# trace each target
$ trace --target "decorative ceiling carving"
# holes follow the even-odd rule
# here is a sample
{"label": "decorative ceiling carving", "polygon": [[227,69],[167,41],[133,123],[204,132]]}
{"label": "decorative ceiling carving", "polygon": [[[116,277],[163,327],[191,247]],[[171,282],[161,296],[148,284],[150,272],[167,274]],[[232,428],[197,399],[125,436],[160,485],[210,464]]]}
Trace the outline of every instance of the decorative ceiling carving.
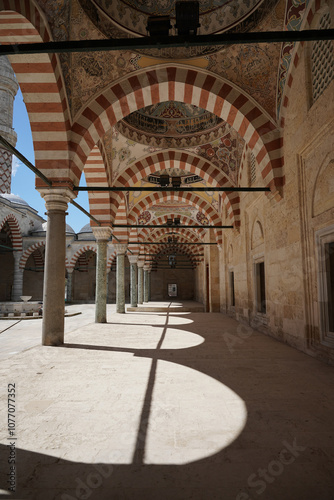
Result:
{"label": "decorative ceiling carving", "polygon": [[194,146],[199,144],[203,144],[218,137],[222,132],[221,128],[224,121],[211,113],[196,106],[189,104],[174,101],[170,101],[149,106],[130,114],[118,124],[119,131],[126,137],[144,144],[159,147],[169,147]]}
{"label": "decorative ceiling carving", "polygon": [[[83,8],[99,30],[107,37],[119,38],[148,35],[146,29],[148,17],[153,14],[163,15],[163,12],[167,12],[173,20],[175,16],[175,0],[90,0],[79,0]],[[210,34],[228,31],[247,32],[257,27],[272,9],[278,0],[205,0],[200,2],[200,34]],[[156,57],[168,59],[183,58],[191,58],[219,51],[222,47],[207,46],[205,47],[178,47],[162,49],[141,49],[140,52]]]}

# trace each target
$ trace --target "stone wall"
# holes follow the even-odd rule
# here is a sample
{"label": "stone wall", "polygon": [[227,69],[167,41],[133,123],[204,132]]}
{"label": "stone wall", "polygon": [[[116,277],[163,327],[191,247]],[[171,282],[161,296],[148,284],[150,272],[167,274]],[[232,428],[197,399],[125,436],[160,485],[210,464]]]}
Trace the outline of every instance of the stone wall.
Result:
{"label": "stone wall", "polygon": [[[321,265],[319,258],[321,235],[332,231],[334,241],[334,86],[334,80],[314,104],[310,96],[310,56],[309,49],[306,43],[298,65],[295,70],[287,108],[284,130],[284,163],[285,183],[282,199],[278,201],[272,194],[258,193],[241,193],[241,229],[224,231],[223,244],[220,252],[210,247],[205,249],[205,262],[197,268],[195,277],[196,289],[196,299],[205,303],[206,266],[209,265],[210,293],[210,310],[216,307],[214,287],[219,289],[219,309],[294,347],[334,363],[334,344],[322,331],[321,318],[323,305],[320,291]],[[260,262],[264,262],[265,280],[265,312],[261,312],[258,295],[259,281],[258,271]],[[234,272],[235,306],[232,305],[231,290],[231,272]],[[263,186],[261,174],[258,169],[254,186]]]}
{"label": "stone wall", "polygon": [[[195,296],[195,290],[194,271],[190,269],[162,269],[164,270],[152,271],[151,274],[151,301],[168,300],[193,300]],[[176,298],[169,297],[168,292],[168,284],[176,284],[178,293]]]}
{"label": "stone wall", "polygon": [[33,301],[43,301],[43,288],[44,272],[35,270],[36,266],[32,255],[31,254],[27,261],[23,275],[23,295],[31,295]]}
{"label": "stone wall", "polygon": [[11,293],[13,281],[14,269],[14,260],[12,252],[6,252],[0,254],[0,277],[1,275],[0,284],[0,302],[11,300]]}

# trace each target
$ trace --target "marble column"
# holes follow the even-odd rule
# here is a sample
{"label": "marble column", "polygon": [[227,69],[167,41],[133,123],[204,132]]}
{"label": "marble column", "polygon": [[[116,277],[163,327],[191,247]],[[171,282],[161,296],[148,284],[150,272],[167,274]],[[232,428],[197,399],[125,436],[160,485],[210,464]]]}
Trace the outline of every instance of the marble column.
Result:
{"label": "marble column", "polygon": [[67,302],[71,302],[72,300],[72,292],[73,274],[73,269],[67,269],[67,274],[66,293],[66,300]]}
{"label": "marble column", "polygon": [[13,285],[11,295],[11,300],[14,301],[21,301],[20,297],[23,295],[23,279],[24,269],[20,269],[19,265],[21,257],[22,257],[22,252],[20,251],[15,251],[13,252],[14,260],[14,270]]}
{"label": "marble column", "polygon": [[130,263],[130,293],[131,307],[137,307],[138,301],[138,292],[137,277],[138,273],[137,266],[138,256],[134,255],[128,255],[128,259]]}
{"label": "marble column", "polygon": [[149,269],[148,272],[148,301],[151,301],[151,269]]}
{"label": "marble column", "polygon": [[51,188],[49,189],[39,189],[40,194],[44,198],[47,211],[47,223],[44,278],[43,297],[43,314],[42,337],[42,344],[52,346],[61,345],[64,341],[64,324],[65,302],[65,252],[66,248],[65,217],[69,201],[75,197],[74,193],[68,188]]}
{"label": "marble column", "polygon": [[149,298],[148,300],[149,284],[149,274],[148,269],[144,269],[144,302],[148,302]]}
{"label": "marble column", "polygon": [[124,274],[125,268],[125,253],[127,248],[127,244],[115,244],[115,249],[117,253],[116,262],[116,313],[125,313],[125,272]]}
{"label": "marble column", "polygon": [[93,233],[97,242],[96,271],[96,281],[95,304],[95,323],[107,323],[107,245],[112,231],[110,227],[92,227]]}
{"label": "marble column", "polygon": [[144,284],[143,281],[143,269],[144,263],[138,261],[137,265],[138,267],[138,304],[143,304],[143,298],[144,300],[143,293]]}

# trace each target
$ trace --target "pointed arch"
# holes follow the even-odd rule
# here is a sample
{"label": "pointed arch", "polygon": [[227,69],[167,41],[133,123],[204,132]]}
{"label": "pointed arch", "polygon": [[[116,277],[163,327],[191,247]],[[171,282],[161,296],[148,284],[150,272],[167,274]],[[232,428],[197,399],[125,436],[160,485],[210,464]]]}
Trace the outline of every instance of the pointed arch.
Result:
{"label": "pointed arch", "polygon": [[[33,254],[35,251],[45,247],[45,241],[41,241],[36,243],[35,243],[25,250],[22,255],[20,260],[19,267],[20,269],[24,270],[26,265],[27,261],[31,254]],[[43,264],[44,266],[44,261]]]}
{"label": "pointed arch", "polygon": [[[185,151],[166,150],[144,157],[131,165],[117,177],[114,183],[115,186],[133,186],[145,177],[154,173],[158,170],[163,170],[171,168],[177,168],[198,176],[213,187],[235,187],[235,185],[227,175],[210,162],[201,157]],[[222,192],[222,198],[227,207],[229,217],[236,227],[240,227],[240,197],[238,192]],[[122,195],[115,193],[112,201],[114,213],[116,212]]]}
{"label": "pointed arch", "polygon": [[249,96],[242,92],[240,88],[218,76],[203,70],[198,71],[182,65],[168,63],[157,67],[139,71],[120,79],[110,87],[106,89],[83,109],[72,128],[75,133],[73,148],[75,155],[76,169],[74,173],[79,177],[87,156],[94,145],[104,134],[108,129],[130,113],[149,105],[164,101],[175,100],[198,106],[215,114],[224,120],[238,132],[244,139],[256,157],[266,186],[270,186],[275,191],[284,185],[282,142],[281,132],[271,117]]}
{"label": "pointed arch", "polygon": [[[221,224],[221,220],[217,212],[210,203],[205,200],[195,193],[189,192],[183,194],[178,192],[176,193],[157,192],[148,195],[137,203],[132,209],[129,215],[129,218],[132,213],[135,218],[139,217],[141,212],[147,210],[152,206],[158,204],[168,201],[183,202],[196,207],[199,211],[204,212],[206,216],[210,221],[212,226]],[[220,245],[222,241],[222,229],[214,229],[217,242]]]}
{"label": "pointed arch", "polygon": [[[57,55],[40,54],[8,56],[23,94],[30,122],[33,140],[35,156],[35,165],[41,172],[56,183],[71,182],[70,156],[69,145],[70,116],[68,112],[67,98],[62,76],[61,67]],[[51,38],[51,33],[45,17],[41,9],[33,1],[0,0],[0,44],[36,42],[49,42]],[[36,177],[36,186],[46,186],[40,179]]]}
{"label": "pointed arch", "polygon": [[92,244],[88,245],[85,245],[79,248],[74,254],[71,258],[68,265],[68,269],[72,269],[73,270],[76,263],[79,257],[84,253],[88,251],[92,251],[96,253],[97,253],[97,248],[96,244]]}
{"label": "pointed arch", "polygon": [[[121,193],[120,203],[118,207],[117,214],[115,220],[115,224],[122,224],[126,225],[127,223],[127,207],[126,198],[124,194],[125,193]],[[129,235],[128,234],[128,229],[126,228],[114,228],[113,233],[116,237],[121,243],[127,243]]]}
{"label": "pointed arch", "polygon": [[[178,215],[171,213],[170,214],[156,217],[153,217],[151,221],[150,220],[150,224],[155,224],[159,225],[166,224],[166,229],[173,229],[173,226],[167,226],[167,219],[169,218],[173,218]],[[183,216],[177,216],[180,217],[180,224],[183,225],[191,224],[194,225],[199,223],[193,218],[187,216],[181,215]],[[204,237],[206,233],[206,229],[200,228],[198,229],[193,229],[194,232],[197,233],[200,238],[204,238]],[[144,227],[146,226],[143,226],[143,228],[138,230],[138,234],[143,231],[150,231]],[[136,223],[135,219],[132,214],[131,218],[133,223]]]}
{"label": "pointed arch", "polygon": [[7,221],[7,223],[10,229],[10,235],[12,243],[13,250],[20,251],[22,251],[23,247],[22,236],[20,226],[17,219],[14,214],[8,214],[2,221],[0,225],[0,232]]}
{"label": "pointed arch", "polygon": [[[106,166],[100,147],[102,147],[101,142],[99,145],[95,145],[91,151],[86,161],[84,168],[84,172],[86,183],[88,187],[94,186],[103,187],[108,187],[110,183]],[[111,220],[115,216],[115,212],[112,211],[110,201],[111,197],[109,192],[88,192],[90,211],[91,215],[97,218],[103,224],[109,224]],[[92,223],[93,226],[96,223]]]}

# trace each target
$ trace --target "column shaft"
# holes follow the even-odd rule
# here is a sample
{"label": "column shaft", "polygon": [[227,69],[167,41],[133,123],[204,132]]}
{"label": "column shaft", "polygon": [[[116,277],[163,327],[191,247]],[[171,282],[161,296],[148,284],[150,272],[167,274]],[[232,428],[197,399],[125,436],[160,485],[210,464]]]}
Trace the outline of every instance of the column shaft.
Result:
{"label": "column shaft", "polygon": [[139,267],[138,265],[138,304],[143,304],[143,267]]}
{"label": "column shaft", "polygon": [[66,300],[67,302],[71,302],[72,300],[72,290],[73,276],[73,272],[69,272],[68,270],[67,276],[66,293]]}
{"label": "column shaft", "polygon": [[107,299],[107,240],[97,240],[97,247],[96,270],[96,292],[95,301],[96,305],[95,312],[95,323],[107,323],[107,313],[106,309]]}
{"label": "column shaft", "polygon": [[149,284],[148,286],[149,275],[148,270],[144,270],[144,302],[148,302],[149,298],[148,300]]}
{"label": "column shaft", "polygon": [[117,256],[116,279],[116,313],[125,313],[125,286],[124,265],[125,257],[124,253],[118,253]]}
{"label": "column shaft", "polygon": [[11,300],[14,301],[21,301],[20,296],[24,295],[23,294],[23,276],[24,270],[20,269],[19,265],[20,259],[22,255],[22,252],[15,251],[14,253],[13,251],[14,257],[14,269],[13,286],[11,296]]}
{"label": "column shaft", "polygon": [[131,303],[131,307],[137,307],[138,300],[137,279],[138,272],[137,269],[137,264],[135,263],[131,263],[130,285]]}
{"label": "column shaft", "polygon": [[45,263],[44,283],[43,294],[43,316],[42,339],[43,345],[58,345],[63,344],[64,338],[64,322],[65,302],[64,298],[65,290],[65,210],[57,209],[49,209],[47,213],[48,217],[47,222],[46,242]]}
{"label": "column shaft", "polygon": [[148,301],[151,301],[151,271],[149,271],[148,274]]}

